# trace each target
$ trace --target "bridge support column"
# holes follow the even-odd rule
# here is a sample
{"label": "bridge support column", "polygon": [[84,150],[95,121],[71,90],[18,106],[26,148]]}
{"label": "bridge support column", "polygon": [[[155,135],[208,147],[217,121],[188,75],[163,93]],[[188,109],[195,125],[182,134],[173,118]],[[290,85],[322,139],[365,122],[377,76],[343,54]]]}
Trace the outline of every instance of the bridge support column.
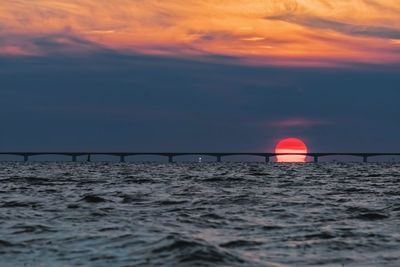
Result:
{"label": "bridge support column", "polygon": [[28,162],[29,158],[29,156],[27,155],[23,155],[24,157],[24,162]]}
{"label": "bridge support column", "polygon": [[368,156],[363,156],[363,162],[366,163],[368,162]]}
{"label": "bridge support column", "polygon": [[72,162],[76,162],[77,160],[77,156],[76,155],[72,155]]}
{"label": "bridge support column", "polygon": [[319,157],[318,156],[314,156],[314,163],[318,163],[319,161]]}
{"label": "bridge support column", "polygon": [[125,162],[125,157],[126,156],[122,155],[120,157],[120,162],[123,163]]}
{"label": "bridge support column", "polygon": [[269,163],[270,161],[270,157],[269,156],[265,156],[265,163]]}
{"label": "bridge support column", "polygon": [[91,154],[88,154],[87,157],[87,162],[91,162]]}
{"label": "bridge support column", "polygon": [[217,161],[218,163],[222,162],[222,156],[218,155],[219,156],[215,156],[217,157]]}
{"label": "bridge support column", "polygon": [[168,158],[169,163],[173,163],[174,162],[173,157],[172,155],[169,155]]}

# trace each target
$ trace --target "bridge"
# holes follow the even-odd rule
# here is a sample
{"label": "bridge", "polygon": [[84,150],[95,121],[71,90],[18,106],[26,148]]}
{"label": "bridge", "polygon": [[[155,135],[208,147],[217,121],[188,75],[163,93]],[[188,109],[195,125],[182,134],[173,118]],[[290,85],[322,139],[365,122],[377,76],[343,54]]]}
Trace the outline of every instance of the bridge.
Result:
{"label": "bridge", "polygon": [[363,162],[368,162],[369,158],[381,156],[400,156],[400,153],[336,153],[338,152],[330,153],[266,153],[260,152],[250,153],[244,152],[234,153],[230,152],[226,153],[192,152],[188,152],[184,153],[180,152],[0,152],[0,155],[21,156],[26,163],[32,156],[65,156],[70,157],[73,162],[77,161],[79,157],[85,157],[86,161],[90,162],[92,160],[92,156],[98,155],[105,156],[113,156],[118,157],[120,162],[125,162],[127,157],[134,156],[162,156],[167,158],[170,163],[174,162],[174,158],[181,156],[206,156],[215,157],[217,162],[222,162],[222,157],[237,156],[256,156],[264,158],[265,162],[268,163],[272,157],[290,155],[305,156],[313,158],[313,162],[317,163],[321,157],[334,156],[352,156],[361,158]]}

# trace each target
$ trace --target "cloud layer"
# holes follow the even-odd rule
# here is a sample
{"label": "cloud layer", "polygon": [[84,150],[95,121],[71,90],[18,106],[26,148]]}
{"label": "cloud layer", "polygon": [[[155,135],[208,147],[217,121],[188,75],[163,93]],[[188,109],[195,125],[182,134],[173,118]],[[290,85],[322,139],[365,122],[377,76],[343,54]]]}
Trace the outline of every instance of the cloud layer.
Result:
{"label": "cloud layer", "polygon": [[[63,43],[63,36],[78,38],[102,47],[123,52],[131,52],[155,55],[167,55],[193,57],[208,55],[222,55],[240,58],[247,62],[258,64],[287,65],[337,65],[344,62],[393,63],[400,63],[400,2],[396,0],[285,0],[219,0],[164,0],[112,0],[13,0],[0,2],[0,54],[25,56],[43,54],[47,53],[46,46],[33,41],[50,36],[60,36],[57,42]],[[62,44],[70,47],[70,52],[77,50],[82,53],[82,46],[67,42]]]}
{"label": "cloud layer", "polygon": [[[142,55],[121,55],[108,50],[94,47],[98,52],[85,56],[80,55],[65,57],[63,49],[52,43],[54,38],[37,40],[49,50],[59,51],[49,56],[31,57],[0,57],[0,120],[4,123],[0,133],[0,147],[4,150],[85,150],[200,151],[272,151],[275,143],[281,138],[294,136],[304,139],[312,151],[400,151],[398,139],[400,135],[400,110],[398,106],[400,77],[398,69],[383,70],[323,69],[285,68],[210,63],[166,57]],[[88,43],[82,45],[86,50]]]}

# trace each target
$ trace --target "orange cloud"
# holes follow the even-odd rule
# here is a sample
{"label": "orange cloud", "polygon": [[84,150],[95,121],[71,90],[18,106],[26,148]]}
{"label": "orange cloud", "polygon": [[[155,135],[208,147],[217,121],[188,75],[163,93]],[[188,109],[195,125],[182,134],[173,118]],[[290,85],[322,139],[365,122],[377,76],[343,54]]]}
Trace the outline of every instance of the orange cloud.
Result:
{"label": "orange cloud", "polygon": [[179,56],[195,56],[213,54],[237,57],[254,64],[304,65],[329,66],[352,62],[382,63],[387,64],[400,62],[400,2],[396,0],[296,0],[169,0],[112,0],[13,0],[0,2],[0,54],[13,54],[24,55],[37,54],[41,49],[40,44],[34,43],[28,44],[30,38],[59,35],[73,36],[104,47],[120,51]]}

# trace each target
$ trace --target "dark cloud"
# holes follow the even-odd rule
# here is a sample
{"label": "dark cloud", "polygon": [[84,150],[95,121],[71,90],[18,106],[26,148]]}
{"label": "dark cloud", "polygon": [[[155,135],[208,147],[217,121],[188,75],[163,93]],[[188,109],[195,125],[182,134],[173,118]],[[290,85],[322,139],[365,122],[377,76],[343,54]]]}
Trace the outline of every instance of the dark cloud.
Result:
{"label": "dark cloud", "polygon": [[71,34],[55,34],[53,35],[49,35],[32,38],[30,41],[36,46],[40,47],[41,50],[46,52],[47,54],[51,54],[67,52],[90,52],[97,53],[101,52],[102,53],[111,52],[113,51],[100,45],[81,38],[75,36]]}
{"label": "dark cloud", "polygon": [[65,32],[56,34],[48,35],[36,35],[32,36],[28,35],[6,35],[0,38],[0,48],[9,45],[13,45],[27,51],[38,52],[43,53],[49,56],[57,54],[64,54],[89,53],[103,53],[101,54],[110,53],[117,53],[112,50],[93,42],[78,37],[66,29]]}
{"label": "dark cloud", "polygon": [[313,28],[317,28],[333,30],[339,32],[351,35],[357,35],[373,37],[381,38],[400,39],[400,30],[395,28],[379,26],[363,25],[352,24],[313,16],[302,16],[291,13],[282,15],[265,17],[268,20],[279,20],[301,25]]}
{"label": "dark cloud", "polygon": [[206,41],[212,41],[219,40],[228,41],[237,40],[241,38],[240,36],[231,32],[219,31],[209,31],[207,32],[188,32],[188,35],[193,35],[197,36],[197,42]]}

